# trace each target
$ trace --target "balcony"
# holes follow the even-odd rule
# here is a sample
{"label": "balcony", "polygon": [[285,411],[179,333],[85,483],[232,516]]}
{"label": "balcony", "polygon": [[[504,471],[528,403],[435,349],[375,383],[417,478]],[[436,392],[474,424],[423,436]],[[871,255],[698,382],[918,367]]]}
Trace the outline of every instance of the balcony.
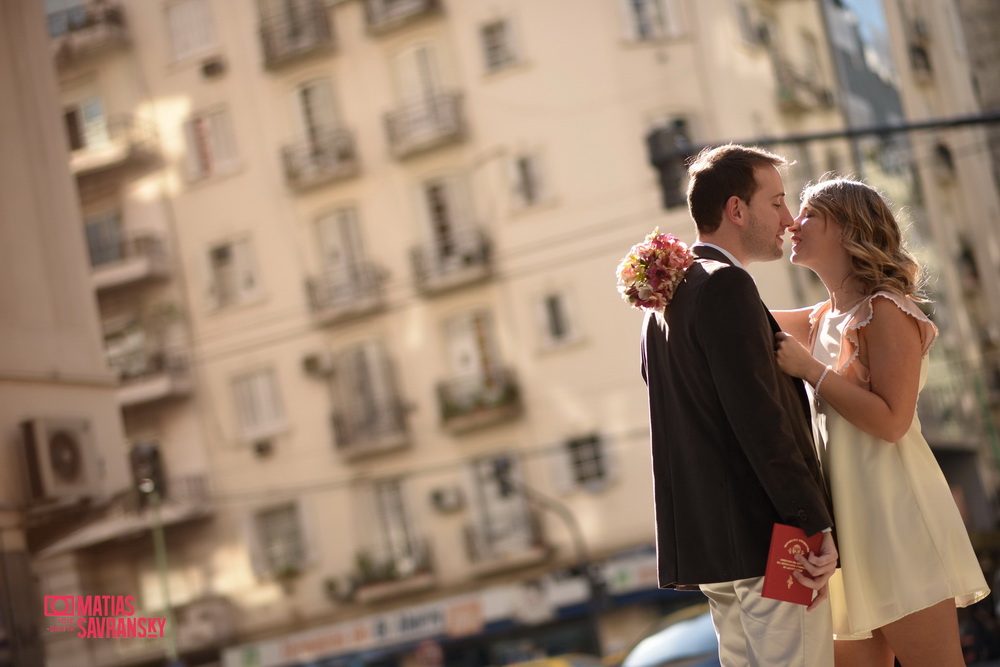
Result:
{"label": "balcony", "polygon": [[520,415],[522,411],[519,386],[510,371],[503,369],[496,371],[451,379],[438,384],[437,391],[442,425],[444,429],[453,434],[459,434],[481,428],[512,419]]}
{"label": "balcony", "polygon": [[819,85],[815,79],[802,72],[795,67],[785,58],[781,56],[773,56],[773,61],[776,85],[776,92],[779,108],[786,112],[795,113],[832,108],[834,104],[833,94],[829,89]]}
{"label": "balcony", "polygon": [[318,276],[307,278],[306,285],[313,321],[318,325],[328,325],[372,313],[384,307],[381,288],[382,278],[382,270],[369,262],[359,262],[339,271],[325,271]]}
{"label": "balcony", "polygon": [[[338,409],[333,412],[331,419],[337,450],[349,461],[397,450],[408,446],[410,442],[405,415],[405,408],[396,396],[383,396],[369,404],[359,405],[355,400],[355,405]],[[350,403],[350,397],[346,397],[345,403]]]}
{"label": "balcony", "polygon": [[100,53],[127,45],[129,40],[123,9],[118,3],[103,2],[99,4],[83,4],[64,10],[51,13],[47,15],[49,33],[52,39],[52,47],[58,67],[69,67]]}
{"label": "balcony", "polygon": [[371,34],[380,35],[440,11],[440,4],[438,0],[365,0],[365,6],[368,29]]}
{"label": "balcony", "polygon": [[425,541],[414,541],[406,556],[386,554],[375,556],[369,551],[362,551],[357,554],[357,587],[354,597],[357,602],[367,603],[389,599],[430,589],[435,585],[432,561],[429,549]]}
{"label": "balcony", "polygon": [[917,411],[923,435],[935,449],[975,449],[983,436],[981,429],[973,375],[960,372],[957,364],[931,362],[926,383],[919,396]]}
{"label": "balcony", "polygon": [[448,232],[435,243],[411,249],[416,288],[428,296],[444,292],[488,279],[492,272],[490,243],[485,233],[479,228],[471,226]]}
{"label": "balcony", "polygon": [[[137,490],[130,488],[116,499],[105,511],[103,516],[63,537],[41,551],[40,557],[47,557],[93,547],[125,539],[147,536],[153,524],[153,513]],[[165,492],[160,505],[160,521],[163,526],[177,526],[210,518],[214,513],[209,490],[207,476],[202,473],[168,477],[165,486]]]}
{"label": "balcony", "polygon": [[264,55],[264,66],[272,70],[310,55],[332,51],[334,43],[330,22],[330,18],[324,3],[319,0],[313,0],[309,2],[286,3],[286,10],[261,19],[260,33]]}
{"label": "balcony", "polygon": [[385,118],[389,144],[394,158],[404,159],[435,148],[457,142],[465,138],[465,127],[460,94],[452,92],[440,92],[429,96],[425,99],[409,103],[387,114]]}
{"label": "balcony", "polygon": [[137,118],[127,115],[109,118],[103,126],[98,138],[88,138],[84,145],[72,151],[70,159],[71,170],[77,177],[123,167],[137,166],[150,160],[155,154],[155,136],[152,126]]}
{"label": "balcony", "polygon": [[156,234],[146,232],[115,240],[98,246],[91,245],[91,283],[96,290],[106,290],[138,284],[148,280],[162,279],[169,276],[170,269],[162,238]]}
{"label": "balcony", "polygon": [[544,540],[539,519],[535,513],[526,510],[522,519],[494,524],[485,524],[479,523],[467,525],[464,532],[468,559],[472,565],[474,576],[486,576],[530,566],[542,562],[550,556],[552,549]]}
{"label": "balcony", "polygon": [[344,129],[318,131],[315,137],[310,140],[287,145],[281,150],[286,182],[293,190],[300,192],[355,176],[360,172],[352,134]]}
{"label": "balcony", "polygon": [[133,407],[173,398],[188,396],[193,392],[193,381],[187,357],[183,351],[172,349],[163,349],[152,352],[141,350],[133,351],[109,357],[109,365],[117,372],[120,382],[118,393],[119,405],[123,408]]}

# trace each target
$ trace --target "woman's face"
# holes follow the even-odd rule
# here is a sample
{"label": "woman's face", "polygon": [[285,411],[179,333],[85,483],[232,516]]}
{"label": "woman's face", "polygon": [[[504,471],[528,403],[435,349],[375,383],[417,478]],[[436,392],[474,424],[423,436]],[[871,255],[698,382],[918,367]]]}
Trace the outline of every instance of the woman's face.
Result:
{"label": "woman's face", "polygon": [[814,269],[821,267],[835,257],[846,252],[842,244],[840,225],[811,206],[807,200],[802,206],[798,215],[789,229],[792,243],[790,259],[792,263]]}

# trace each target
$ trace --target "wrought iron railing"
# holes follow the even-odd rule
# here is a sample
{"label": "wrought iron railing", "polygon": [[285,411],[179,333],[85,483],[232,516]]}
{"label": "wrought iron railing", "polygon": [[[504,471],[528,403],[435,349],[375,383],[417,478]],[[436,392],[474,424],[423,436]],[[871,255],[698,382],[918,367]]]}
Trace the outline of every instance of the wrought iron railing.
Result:
{"label": "wrought iron railing", "polygon": [[142,232],[98,241],[94,240],[89,242],[89,247],[91,266],[95,268],[135,258],[145,258],[155,262],[163,262],[167,257],[162,237],[146,232]]}
{"label": "wrought iron railing", "polygon": [[437,11],[440,7],[439,0],[365,0],[366,17],[369,29],[373,32],[381,32],[403,24],[422,15]]}
{"label": "wrought iron railing", "polygon": [[475,414],[515,408],[520,405],[520,389],[512,373],[505,368],[489,372],[450,379],[437,384],[437,389],[441,418],[445,424],[453,420]]}
{"label": "wrought iron railing", "polygon": [[311,308],[314,314],[318,316],[353,310],[357,307],[368,305],[376,306],[381,293],[381,270],[370,262],[359,262],[350,265],[341,270],[327,270],[316,277],[308,278],[306,283]]}
{"label": "wrought iron railing", "polygon": [[357,577],[359,585],[363,586],[402,580],[431,572],[433,568],[431,552],[426,541],[421,539],[413,539],[401,553],[391,553],[385,549],[359,551],[356,556]]}
{"label": "wrought iron railing", "polygon": [[461,106],[461,94],[454,92],[436,92],[421,100],[412,101],[393,111],[386,114],[386,125],[389,143],[397,157],[403,157],[424,149],[462,136],[464,132],[464,122]]}
{"label": "wrought iron railing", "polygon": [[404,435],[407,429],[404,406],[398,396],[388,395],[377,398],[369,403],[355,400],[353,406],[336,409],[330,417],[338,449],[347,450],[362,448],[368,445],[377,446],[382,440]]}
{"label": "wrought iron railing", "polygon": [[324,3],[318,0],[312,0],[307,3],[283,3],[284,10],[270,15],[262,16],[260,30],[266,67],[274,67],[284,62],[334,44],[329,15]]}
{"label": "wrought iron railing", "polygon": [[113,354],[108,357],[108,363],[117,374],[121,382],[125,384],[139,382],[156,376],[165,375],[180,379],[188,378],[190,371],[188,357],[185,350],[164,348],[150,351],[146,349],[132,350],[126,352]]}
{"label": "wrought iron railing", "polygon": [[466,525],[464,531],[467,554],[470,562],[474,564],[486,562],[500,558],[516,555],[527,550],[544,546],[544,538],[538,514],[526,509],[521,516],[509,518],[505,521],[481,522]]}
{"label": "wrought iron railing", "polygon": [[489,266],[491,257],[491,248],[488,237],[482,229],[470,225],[449,231],[441,235],[432,242],[412,249],[412,258],[416,283],[421,288],[432,287],[437,283],[451,275],[464,273],[472,269],[484,269]]}
{"label": "wrought iron railing", "polygon": [[[174,505],[184,505],[208,507],[210,500],[210,491],[208,477],[204,474],[188,474],[190,475],[167,476],[162,489],[158,489],[162,502]],[[145,512],[149,506],[148,495],[135,488],[131,488],[123,495],[118,503],[112,506],[110,510],[111,514],[126,515],[133,515]]]}
{"label": "wrought iron railing", "polygon": [[318,130],[310,139],[285,146],[282,150],[282,157],[286,180],[295,187],[305,187],[314,183],[353,175],[357,172],[358,164],[352,135],[349,131],[341,129]]}
{"label": "wrought iron railing", "polygon": [[47,14],[48,31],[51,37],[56,38],[98,26],[105,26],[124,27],[125,23],[123,10],[118,3],[105,1],[99,3],[83,4]]}

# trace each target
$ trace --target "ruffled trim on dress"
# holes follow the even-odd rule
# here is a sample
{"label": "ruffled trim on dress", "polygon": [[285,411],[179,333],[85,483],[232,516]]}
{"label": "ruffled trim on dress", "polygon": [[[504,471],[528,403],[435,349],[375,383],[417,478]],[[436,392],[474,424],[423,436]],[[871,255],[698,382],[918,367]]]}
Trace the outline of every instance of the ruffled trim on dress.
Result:
{"label": "ruffled trim on dress", "polygon": [[[875,298],[882,297],[893,303],[897,308],[917,321],[921,338],[922,356],[926,355],[938,334],[937,327],[917,306],[911,298],[887,291],[879,291],[859,303],[844,332],[844,343],[835,371],[842,376],[859,356],[860,350],[858,331],[870,323],[874,314],[873,302]],[[811,350],[817,331],[817,324],[826,312],[832,308],[832,302],[828,300],[815,305],[809,315],[810,331],[809,342]],[[868,383],[867,369],[860,363],[865,372],[857,374],[864,385]]]}

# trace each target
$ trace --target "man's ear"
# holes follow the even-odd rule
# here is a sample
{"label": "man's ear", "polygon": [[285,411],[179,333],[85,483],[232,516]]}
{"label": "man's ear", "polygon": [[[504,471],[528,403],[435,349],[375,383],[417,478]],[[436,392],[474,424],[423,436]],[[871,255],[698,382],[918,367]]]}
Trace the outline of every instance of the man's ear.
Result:
{"label": "man's ear", "polygon": [[732,223],[739,227],[743,227],[746,223],[747,216],[746,203],[736,195],[732,195],[726,202],[724,209],[724,216]]}

